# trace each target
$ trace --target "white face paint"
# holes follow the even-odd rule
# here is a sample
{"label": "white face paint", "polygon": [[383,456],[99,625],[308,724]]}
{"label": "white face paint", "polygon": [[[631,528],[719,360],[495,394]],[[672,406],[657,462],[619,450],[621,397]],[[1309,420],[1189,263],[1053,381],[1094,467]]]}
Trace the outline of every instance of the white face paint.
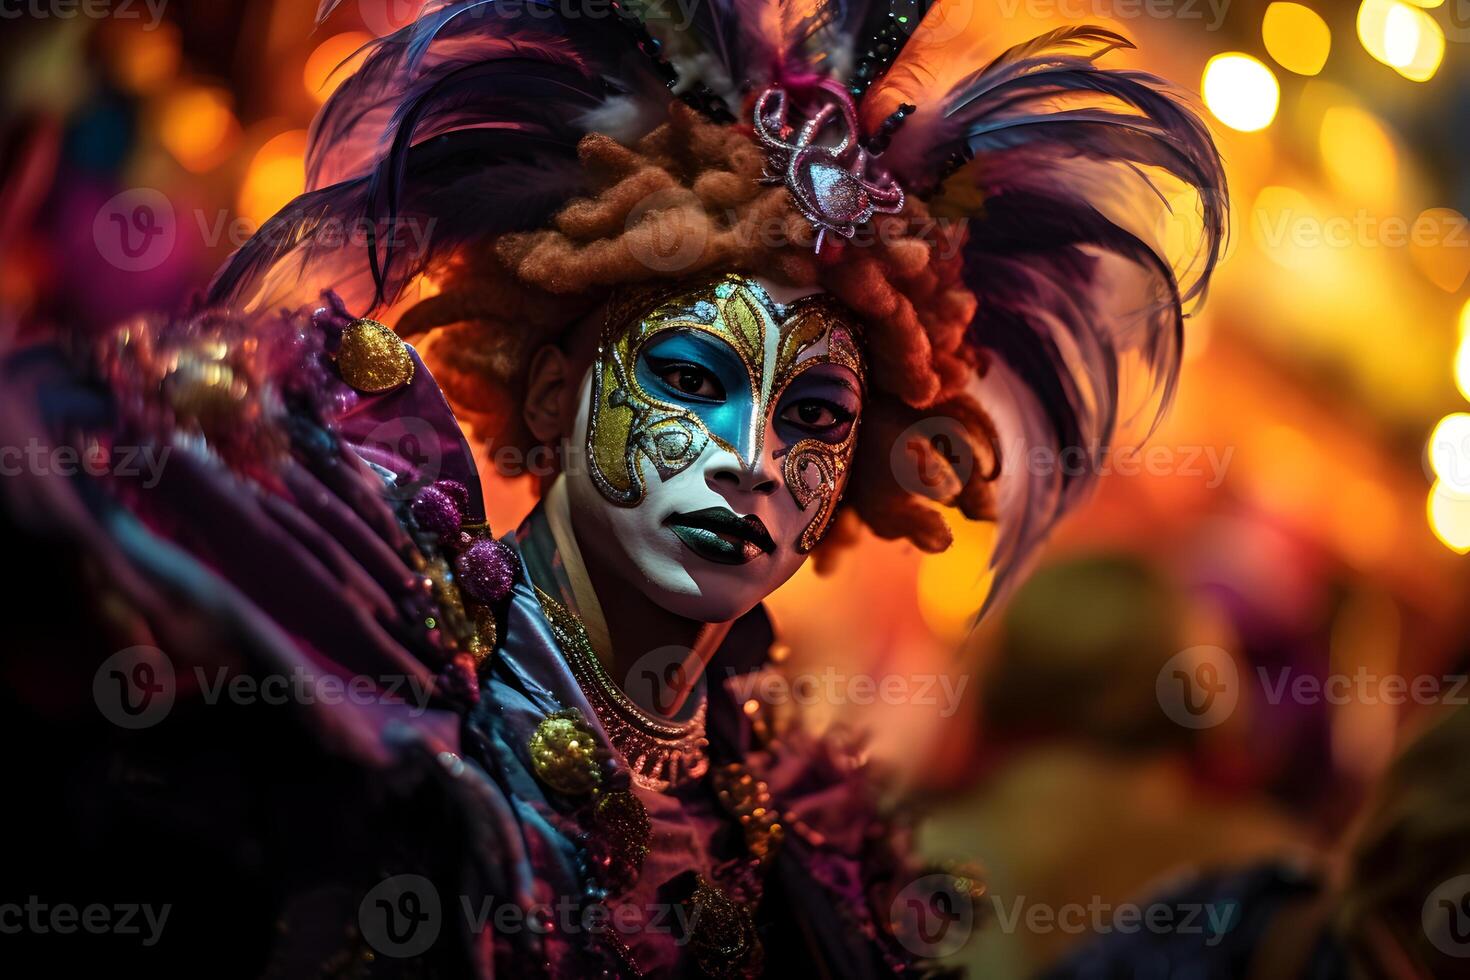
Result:
{"label": "white face paint", "polygon": [[647,297],[605,336],[598,357],[584,380],[576,425],[565,450],[573,527],[581,550],[629,582],[662,608],[698,622],[723,622],[744,614],[792,576],[824,532],[847,480],[862,404],[864,365],[853,316],[820,294],[807,294],[784,306],[772,301],[765,281],[729,276],[675,295]]}

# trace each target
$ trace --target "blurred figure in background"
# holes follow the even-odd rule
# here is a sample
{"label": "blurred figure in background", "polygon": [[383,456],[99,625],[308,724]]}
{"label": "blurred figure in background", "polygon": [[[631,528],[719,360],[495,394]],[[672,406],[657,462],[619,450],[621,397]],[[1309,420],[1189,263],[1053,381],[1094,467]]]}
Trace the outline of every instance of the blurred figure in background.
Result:
{"label": "blurred figure in background", "polygon": [[[1184,728],[1160,709],[1155,681],[1180,648],[1189,598],[1154,566],[1127,555],[1097,554],[1043,567],[1023,586],[1007,609],[995,639],[996,659],[982,682],[980,782],[965,800],[951,804],[926,827],[924,842],[930,854],[959,854],[964,841],[979,841],[985,863],[989,915],[963,958],[976,975],[1028,976],[1083,940],[1098,925],[1097,907],[1112,909],[1145,896],[1164,879],[1271,855],[1312,855],[1312,829],[1257,784],[1232,777],[1228,760],[1248,750],[1245,725],[1234,730],[1223,745],[1218,731]],[[1027,915],[1033,908],[1050,910],[1040,925]],[[1065,922],[1053,918],[1062,909],[1076,910]]]}

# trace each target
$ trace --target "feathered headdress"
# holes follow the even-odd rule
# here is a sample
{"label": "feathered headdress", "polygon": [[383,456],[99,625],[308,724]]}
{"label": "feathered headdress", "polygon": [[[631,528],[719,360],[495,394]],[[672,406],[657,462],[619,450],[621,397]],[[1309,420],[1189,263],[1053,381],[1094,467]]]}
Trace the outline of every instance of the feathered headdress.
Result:
{"label": "feathered headdress", "polygon": [[[431,0],[414,23],[374,43],[360,69],[339,87],[312,125],[305,191],[230,260],[212,286],[212,300],[232,305],[287,295],[300,284],[337,289],[359,312],[393,302],[416,274],[466,245],[548,228],[568,204],[600,186],[584,141],[593,133],[631,147],[667,123],[677,102],[748,140],[765,158],[760,179],[789,192],[789,204],[811,227],[807,251],[836,251],[872,218],[915,211],[962,225],[959,275],[973,295],[958,344],[969,365],[984,368],[984,408],[997,420],[1001,465],[996,578],[1001,583],[1093,481],[1095,459],[1138,406],[1126,401],[1122,380],[1135,373],[1146,379],[1144,405],[1161,412],[1178,376],[1185,304],[1201,297],[1222,247],[1226,189],[1221,163],[1204,123],[1162,81],[1144,73],[1103,69],[1097,59],[1129,42],[1108,30],[1086,27],[1057,30],[983,61],[983,27],[963,0],[702,0],[686,9],[654,0],[578,4],[569,0]],[[1155,214],[1182,200],[1200,237],[1196,253],[1171,259],[1159,245]],[[342,223],[367,230],[366,250],[343,248]],[[943,404],[932,390],[920,398],[898,392],[914,409]],[[319,19],[340,1],[324,0]]]}

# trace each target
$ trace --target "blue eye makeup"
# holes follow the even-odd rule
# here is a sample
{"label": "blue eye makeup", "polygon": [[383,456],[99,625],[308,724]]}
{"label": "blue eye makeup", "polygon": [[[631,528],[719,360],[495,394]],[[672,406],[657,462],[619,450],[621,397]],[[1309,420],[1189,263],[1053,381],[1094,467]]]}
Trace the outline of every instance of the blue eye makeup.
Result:
{"label": "blue eye makeup", "polygon": [[744,360],[730,345],[704,331],[675,328],[656,335],[640,351],[636,368],[637,380],[644,390],[668,401],[686,404],[714,436],[728,445],[747,451],[746,443],[750,441],[750,417],[754,403],[754,380]]}

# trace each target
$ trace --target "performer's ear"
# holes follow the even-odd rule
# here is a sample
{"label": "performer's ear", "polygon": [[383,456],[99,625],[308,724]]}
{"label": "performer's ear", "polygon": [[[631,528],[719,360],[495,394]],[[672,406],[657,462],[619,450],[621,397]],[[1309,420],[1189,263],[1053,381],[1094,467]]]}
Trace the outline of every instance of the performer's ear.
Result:
{"label": "performer's ear", "polygon": [[535,352],[529,365],[523,414],[524,421],[532,435],[541,443],[554,444],[572,431],[577,405],[576,388],[567,356],[561,349],[553,345],[545,345]]}

